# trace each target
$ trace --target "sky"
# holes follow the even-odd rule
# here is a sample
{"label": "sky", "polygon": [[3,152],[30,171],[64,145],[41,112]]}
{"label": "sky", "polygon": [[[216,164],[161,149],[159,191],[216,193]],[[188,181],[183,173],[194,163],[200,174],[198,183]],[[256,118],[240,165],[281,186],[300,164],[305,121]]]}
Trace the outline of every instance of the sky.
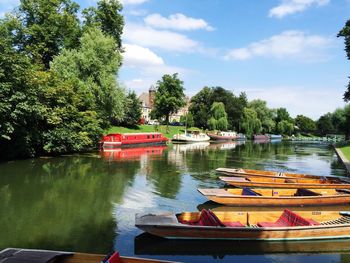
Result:
{"label": "sky", "polygon": [[[246,93],[249,100],[260,99],[266,100],[269,108],[285,107],[293,117],[301,113],[316,120],[322,115],[345,105],[342,99],[350,73],[350,62],[346,58],[343,38],[337,38],[337,34],[350,17],[350,0],[166,0],[122,0],[125,25],[122,38],[125,51],[123,65],[119,72],[118,81],[129,90],[134,90],[138,94],[145,92],[165,74],[178,73],[179,78],[183,80],[186,95],[193,96],[206,86],[220,86],[238,95],[242,92]],[[19,0],[0,0],[0,16],[18,4]],[[96,4],[96,0],[75,0],[82,8]]]}

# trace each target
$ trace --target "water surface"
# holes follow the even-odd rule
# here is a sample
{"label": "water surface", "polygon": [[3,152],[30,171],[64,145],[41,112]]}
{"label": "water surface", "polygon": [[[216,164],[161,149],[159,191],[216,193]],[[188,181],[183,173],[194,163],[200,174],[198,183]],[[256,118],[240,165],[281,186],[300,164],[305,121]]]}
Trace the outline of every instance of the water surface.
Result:
{"label": "water surface", "polygon": [[200,143],[192,145],[174,145],[155,147],[120,149],[108,152],[65,156],[53,158],[41,158],[0,163],[0,248],[13,247],[36,248],[101,253],[105,254],[114,249],[119,250],[122,255],[134,255],[189,262],[307,262],[312,259],[320,262],[345,262],[350,259],[347,254],[350,250],[350,240],[344,240],[309,242],[275,242],[171,241],[150,236],[135,228],[135,213],[170,211],[175,213],[183,211],[196,211],[204,207],[216,209],[226,209],[209,202],[197,192],[196,188],[224,187],[213,170],[219,167],[230,167],[285,171],[311,174],[345,176],[345,170],[336,157],[332,148],[328,144],[287,142],[258,144],[250,143],[240,144],[232,142],[218,144]]}

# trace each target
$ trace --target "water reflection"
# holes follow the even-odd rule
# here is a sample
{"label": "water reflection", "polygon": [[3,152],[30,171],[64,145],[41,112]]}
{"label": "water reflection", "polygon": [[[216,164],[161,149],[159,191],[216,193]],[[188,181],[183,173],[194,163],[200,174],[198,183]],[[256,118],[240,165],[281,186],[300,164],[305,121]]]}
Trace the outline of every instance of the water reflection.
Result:
{"label": "water reflection", "polygon": [[[113,246],[125,255],[134,256],[134,238],[142,232],[134,227],[135,213],[169,211],[174,212],[199,210],[201,205],[207,207],[206,198],[197,192],[197,188],[216,188],[222,186],[214,169],[220,167],[247,168],[265,170],[276,170],[325,175],[345,175],[344,169],[335,156],[333,150],[326,145],[288,142],[256,144],[249,142],[242,144],[235,142],[226,142],[212,145],[207,142],[199,144],[174,145],[123,149],[107,152],[98,152],[87,155],[77,155],[0,163],[0,248],[11,247],[23,247],[103,253],[107,253]],[[173,257],[163,256],[160,249],[158,258],[192,262],[211,262],[214,255],[232,255],[225,257],[229,261],[250,261],[255,262],[283,261],[292,256],[271,259],[271,256],[246,256],[242,258],[238,256],[240,244],[234,243],[233,250],[220,252],[221,243],[208,243],[208,251],[202,252],[204,256]],[[143,242],[136,241],[135,250],[148,253]],[[182,254],[177,249],[186,249],[182,243],[174,246],[174,251],[168,255]],[[195,247],[205,247],[207,243],[199,243],[187,246],[195,253]],[[338,255],[331,260],[340,262],[345,256]],[[292,259],[306,262],[308,258],[300,257]],[[222,248],[229,249],[224,243]],[[218,206],[211,209],[223,209]],[[330,259],[322,255],[323,260]],[[243,245],[241,254],[246,249]],[[155,247],[162,246],[156,243]],[[293,250],[288,248],[287,253]],[[255,253],[247,251],[246,254]]]}
{"label": "water reflection", "polygon": [[336,253],[350,254],[350,239],[336,240],[295,241],[286,242],[280,241],[269,242],[249,241],[235,241],[213,240],[174,240],[161,238],[145,233],[135,236],[135,255],[209,255],[218,258],[223,258],[229,255],[253,255],[278,254],[288,254],[293,253],[302,254],[315,253],[319,254]]}

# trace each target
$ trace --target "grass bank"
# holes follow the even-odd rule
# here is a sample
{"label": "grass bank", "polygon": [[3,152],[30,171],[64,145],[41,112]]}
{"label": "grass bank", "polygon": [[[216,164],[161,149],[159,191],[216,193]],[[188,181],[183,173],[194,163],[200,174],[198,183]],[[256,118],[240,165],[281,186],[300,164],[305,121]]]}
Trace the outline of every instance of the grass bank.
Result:
{"label": "grass bank", "polygon": [[136,127],[138,128],[132,129],[118,126],[114,126],[110,129],[106,131],[106,135],[108,133],[132,133],[153,132],[160,132],[166,137],[170,139],[172,138],[174,134],[180,133],[184,131],[184,126],[169,126],[169,132],[166,131],[166,125],[140,125]]}
{"label": "grass bank", "polygon": [[349,162],[350,160],[350,145],[343,145],[345,146],[337,147],[343,154],[347,159]]}

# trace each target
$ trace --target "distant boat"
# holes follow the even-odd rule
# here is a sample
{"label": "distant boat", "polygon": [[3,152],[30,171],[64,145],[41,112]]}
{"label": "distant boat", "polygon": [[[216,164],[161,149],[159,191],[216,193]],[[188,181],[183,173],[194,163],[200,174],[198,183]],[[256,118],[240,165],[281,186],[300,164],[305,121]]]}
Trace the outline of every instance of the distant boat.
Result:
{"label": "distant boat", "polygon": [[264,140],[265,141],[270,140],[270,139],[269,135],[265,134],[266,135],[258,134],[253,136],[254,140]]}
{"label": "distant boat", "polygon": [[194,130],[190,131],[185,131],[185,133],[179,134],[175,134],[173,137],[172,141],[177,142],[185,142],[183,143],[190,142],[200,142],[209,141],[210,139],[211,138],[204,133],[203,133],[198,130]]}
{"label": "distant boat", "polygon": [[271,134],[269,135],[270,139],[271,140],[282,140],[282,135],[276,134]]}
{"label": "distant boat", "polygon": [[86,263],[109,262],[132,263],[155,263],[159,262],[168,263],[174,261],[168,261],[152,259],[119,256],[119,252],[116,252],[107,257],[104,255],[99,254],[79,253],[72,252],[54,251],[47,250],[27,249],[12,248],[8,248],[0,251],[0,262],[12,262],[16,263],[23,262],[29,262],[34,263],[39,262],[62,263]]}
{"label": "distant boat", "polygon": [[246,140],[246,136],[244,134],[240,133],[238,135],[237,133],[236,140]]}
{"label": "distant boat", "polygon": [[102,140],[100,142],[101,148],[111,148],[131,145],[144,144],[160,144],[165,143],[168,139],[163,136],[163,134],[156,132],[150,132],[148,133],[123,133],[109,134],[105,136],[103,136]]}
{"label": "distant boat", "polygon": [[226,131],[220,131],[216,133],[207,133],[211,140],[217,140],[226,141],[235,140],[237,136],[237,134],[236,132]]}

